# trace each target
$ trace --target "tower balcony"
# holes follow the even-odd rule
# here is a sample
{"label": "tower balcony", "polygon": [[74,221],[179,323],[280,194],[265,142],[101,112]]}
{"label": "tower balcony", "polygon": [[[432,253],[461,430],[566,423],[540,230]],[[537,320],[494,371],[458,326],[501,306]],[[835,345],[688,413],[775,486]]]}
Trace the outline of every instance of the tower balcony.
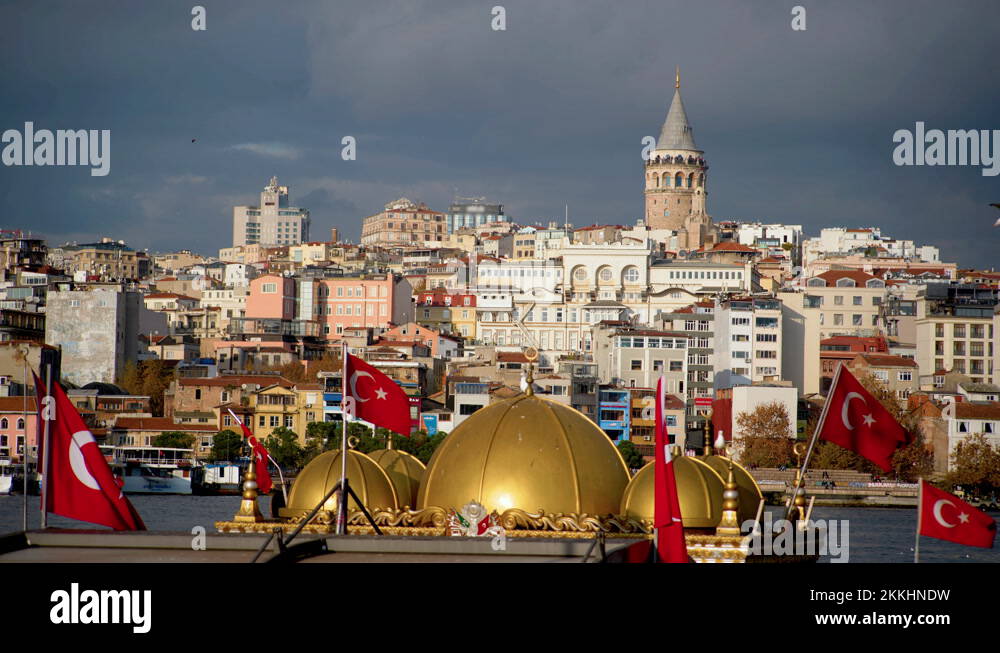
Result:
{"label": "tower balcony", "polygon": [[646,167],[653,165],[681,165],[694,166],[704,168],[708,167],[706,159],[703,157],[686,156],[680,155],[672,156],[654,155],[645,160]]}

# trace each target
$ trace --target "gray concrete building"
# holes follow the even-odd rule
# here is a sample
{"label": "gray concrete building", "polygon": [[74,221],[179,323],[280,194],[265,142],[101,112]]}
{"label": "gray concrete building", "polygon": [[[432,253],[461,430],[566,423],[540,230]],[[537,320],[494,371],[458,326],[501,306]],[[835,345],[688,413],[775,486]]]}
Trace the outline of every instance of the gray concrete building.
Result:
{"label": "gray concrete building", "polygon": [[62,349],[62,375],[65,380],[80,386],[93,381],[113,383],[121,376],[128,361],[136,361],[138,356],[138,334],[156,331],[166,333],[166,318],[144,308],[140,292],[122,290],[120,286],[110,286],[91,290],[78,290],[49,293],[46,310],[45,343]]}

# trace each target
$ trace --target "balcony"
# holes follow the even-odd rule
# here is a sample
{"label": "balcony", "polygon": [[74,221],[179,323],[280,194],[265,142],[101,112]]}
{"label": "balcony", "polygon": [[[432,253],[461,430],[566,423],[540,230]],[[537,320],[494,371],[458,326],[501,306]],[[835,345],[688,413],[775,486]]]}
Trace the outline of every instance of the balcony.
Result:
{"label": "balcony", "polygon": [[274,318],[232,318],[226,330],[229,335],[237,336],[248,335],[284,335],[298,337],[317,337],[320,333],[320,326],[318,321],[308,320],[285,320]]}

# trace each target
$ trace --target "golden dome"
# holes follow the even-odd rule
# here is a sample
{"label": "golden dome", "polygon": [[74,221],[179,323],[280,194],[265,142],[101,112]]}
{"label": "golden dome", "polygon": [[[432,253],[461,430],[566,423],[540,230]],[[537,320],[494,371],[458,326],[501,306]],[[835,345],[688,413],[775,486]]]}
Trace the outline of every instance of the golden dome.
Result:
{"label": "golden dome", "polygon": [[[739,491],[739,518],[741,522],[755,518],[759,503],[762,498],[761,490],[752,475],[742,466],[732,460],[733,470],[733,477]],[[724,481],[728,478],[728,467],[731,459],[721,456],[713,455],[701,459],[716,471]]]}
{"label": "golden dome", "polygon": [[529,393],[504,400],[478,410],[444,439],[430,460],[419,490],[418,507],[459,508],[473,500],[501,513],[511,507],[531,512],[566,513],[604,515],[616,513],[622,493],[630,477],[622,457],[606,434],[584,415],[572,408]]}
{"label": "golden dome", "polygon": [[[279,510],[280,517],[291,517],[310,512],[325,495],[341,479],[341,451],[326,451],[308,463],[293,483],[286,507]],[[375,461],[365,454],[352,450],[348,452],[347,475],[351,488],[365,504],[369,511],[378,508],[398,509],[399,505],[396,492],[388,475]],[[335,495],[324,505],[323,510],[336,511]],[[358,507],[352,497],[348,505],[350,510]]]}
{"label": "golden dome", "polygon": [[409,453],[395,449],[381,449],[369,453],[368,456],[378,464],[387,474],[396,491],[400,507],[407,506],[415,508],[420,484],[426,469],[425,465],[417,458]]}
{"label": "golden dome", "polygon": [[[674,456],[673,461],[683,523],[685,528],[714,528],[718,525],[722,515],[722,508],[724,481],[711,467],[700,460],[690,456]],[[654,464],[652,461],[639,470],[626,489],[621,501],[620,514],[639,520],[652,520],[654,515]]]}

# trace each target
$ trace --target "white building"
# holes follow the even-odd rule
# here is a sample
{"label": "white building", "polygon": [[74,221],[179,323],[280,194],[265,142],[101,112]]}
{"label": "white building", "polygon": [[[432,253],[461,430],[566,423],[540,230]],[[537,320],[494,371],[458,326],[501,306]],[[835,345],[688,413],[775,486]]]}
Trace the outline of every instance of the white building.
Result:
{"label": "white building", "polygon": [[714,379],[713,386],[716,390],[754,383],[774,381],[782,378],[782,310],[780,300],[766,297],[758,298],[745,297],[716,301],[713,364]]}
{"label": "white building", "polygon": [[233,247],[244,245],[259,244],[267,246],[292,245],[309,240],[310,217],[307,209],[293,207],[289,205],[289,194],[287,186],[279,186],[276,177],[272,177],[260,196],[259,206],[236,206],[233,210]]}
{"label": "white building", "polygon": [[917,247],[912,240],[900,240],[881,235],[880,229],[876,227],[849,229],[836,227],[822,229],[819,237],[808,239],[803,243],[802,264],[806,266],[823,256],[844,255],[854,252],[862,252],[872,248],[886,250],[879,253],[884,256],[918,260],[925,262],[940,262],[939,248],[927,245]]}

